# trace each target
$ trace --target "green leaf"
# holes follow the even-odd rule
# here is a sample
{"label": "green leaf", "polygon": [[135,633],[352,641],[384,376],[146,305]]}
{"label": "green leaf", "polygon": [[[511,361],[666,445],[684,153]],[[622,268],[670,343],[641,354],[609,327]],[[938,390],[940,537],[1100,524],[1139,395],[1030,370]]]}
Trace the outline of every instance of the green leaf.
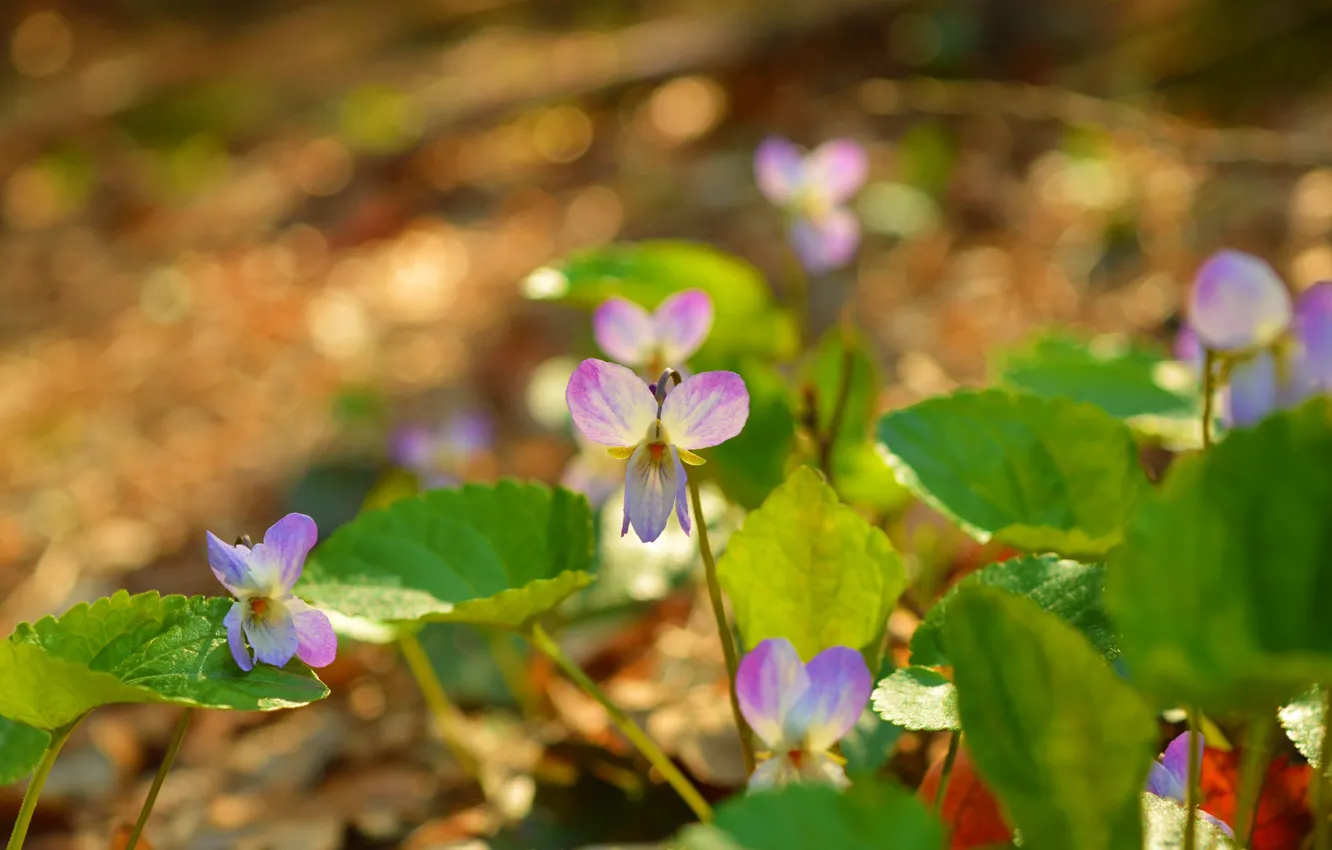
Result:
{"label": "green leaf", "polygon": [[1320,397],[1296,409],[1272,416],[1254,429],[1237,429],[1207,452],[1183,457],[1172,465],[1162,487],[1144,500],[1107,572],[1107,604],[1121,633],[1124,658],[1136,684],[1165,704],[1192,704],[1212,715],[1232,710],[1273,710],[1315,682],[1332,681],[1332,622],[1319,602],[1332,598],[1332,574],[1327,561],[1332,545],[1332,475],[1332,401]]}
{"label": "green leaf", "polygon": [[881,637],[888,615],[907,582],[901,560],[884,534],[838,501],[836,494],[815,470],[800,466],[757,510],[749,514],[741,528],[732,536],[718,566],[719,579],[730,596],[741,633],[748,647],[771,637],[787,637],[805,660],[831,646],[866,647]]}
{"label": "green leaf", "polygon": [[880,681],[872,696],[874,710],[887,722],[915,731],[956,730],[962,728],[958,713],[956,688],[945,676],[931,669],[913,666],[895,671],[892,675]]}
{"label": "green leaf", "polygon": [[865,711],[850,732],[842,738],[839,745],[842,755],[846,760],[845,770],[853,781],[864,775],[871,775],[877,772],[891,759],[897,742],[903,731],[902,727],[885,721],[872,711]]}
{"label": "green leaf", "polygon": [[1308,692],[1280,709],[1278,716],[1284,731],[1299,751],[1316,770],[1321,764],[1323,737],[1324,711],[1324,696],[1321,688],[1315,687]]}
{"label": "green leaf", "polygon": [[681,850],[706,850],[738,847],[747,850],[809,850],[813,848],[836,848],[840,850],[935,850],[941,845],[942,829],[919,800],[903,789],[868,777],[860,779],[844,792],[819,784],[793,784],[780,788],[734,796],[717,808],[714,828],[693,826],[682,835]]}
{"label": "green leaf", "polygon": [[979,585],[995,587],[1030,599],[1046,610],[1078,629],[1103,656],[1112,659],[1118,655],[1117,636],[1103,606],[1102,599],[1105,571],[1103,565],[1078,563],[1050,555],[1027,555],[989,565],[965,578],[952,588],[930,609],[911,638],[912,665],[945,666],[950,663],[944,644],[944,626],[950,604],[961,588]]}
{"label": "green leaf", "polygon": [[590,511],[583,496],[541,485],[503,481],[495,485],[468,485],[455,489],[429,491],[417,497],[396,502],[384,510],[366,512],[337,530],[315,553],[296,592],[312,603],[349,617],[386,622],[442,621],[517,628],[552,608],[590,582],[592,536]]}
{"label": "green leaf", "polygon": [[[1184,833],[1187,819],[1187,809],[1174,801],[1144,792],[1142,799],[1145,850],[1183,850],[1185,843]],[[1199,850],[1228,850],[1237,846],[1223,831],[1206,820],[1200,817],[1195,819],[1195,847]]]}
{"label": "green leaf", "polygon": [[1077,631],[1031,601],[985,586],[963,587],[952,602],[945,630],[954,670],[962,722],[973,763],[1008,812],[1030,850],[1139,850],[1142,833],[1141,792],[1156,749],[1157,731],[1153,713]]}
{"label": "green leaf", "polygon": [[702,470],[715,475],[718,483],[730,499],[748,510],[756,509],[785,478],[788,456],[795,437],[795,423],[785,379],[774,367],[752,358],[725,360],[718,367],[737,372],[744,380],[750,396],[750,414],[744,428],[739,435],[707,451],[708,464]]}
{"label": "green leaf", "polygon": [[774,306],[770,288],[758,269],[738,258],[703,244],[673,241],[646,241],[603,246],[573,255],[557,265],[535,271],[524,286],[527,297],[555,300],[592,309],[611,296],[620,296],[652,309],[672,293],[696,287],[707,292],[713,300],[715,319],[709,338],[696,356],[696,366],[722,356],[743,354],[782,358],[792,356],[798,344],[794,324],[787,313]]}
{"label": "green leaf", "polygon": [[59,618],[48,617],[31,624],[20,624],[13,635],[0,645],[0,715],[45,730],[55,730],[97,706],[113,703],[165,702],[210,708],[266,710],[301,706],[325,697],[329,691],[310,669],[295,659],[283,669],[258,664],[249,674],[239,670],[227,646],[223,619],[234,603],[232,599],[159,595],[153,592],[132,596],[122,590],[110,597],[75,606]]}
{"label": "green leaf", "polygon": [[1003,353],[995,359],[994,370],[997,380],[1011,387],[1044,397],[1062,397],[1097,405],[1113,416],[1123,419],[1145,416],[1181,418],[1196,421],[1199,415],[1197,379],[1190,374],[1187,366],[1173,361],[1154,349],[1132,344],[1125,337],[1105,336],[1086,341],[1055,333],[1036,337],[1020,347]]}
{"label": "green leaf", "polygon": [[992,538],[1031,551],[1054,551],[1069,556],[1099,556],[1119,543],[1132,508],[1150,487],[1137,458],[1137,448],[1127,427],[1096,407],[1059,398],[1048,399],[1002,390],[966,391],[927,400],[881,418],[877,434],[900,480],[927,502],[953,518],[965,531],[984,543]]}
{"label": "green leaf", "polygon": [[50,740],[48,732],[0,716],[0,786],[11,784],[23,778],[32,772],[39,762]]}

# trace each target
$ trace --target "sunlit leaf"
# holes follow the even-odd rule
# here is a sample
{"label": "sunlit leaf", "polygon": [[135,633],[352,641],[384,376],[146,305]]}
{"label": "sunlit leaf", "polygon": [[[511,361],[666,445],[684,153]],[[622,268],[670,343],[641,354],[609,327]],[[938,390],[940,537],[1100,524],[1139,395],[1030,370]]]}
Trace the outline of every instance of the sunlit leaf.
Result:
{"label": "sunlit leaf", "polygon": [[910,730],[955,730],[961,728],[957,705],[957,693],[953,683],[936,671],[923,667],[908,667],[896,671],[888,677],[880,681],[872,696],[874,709],[884,720]]}
{"label": "sunlit leaf", "polygon": [[[1184,806],[1174,801],[1144,793],[1142,799],[1145,850],[1182,850],[1185,846],[1185,833],[1188,811]],[[1195,847],[1199,850],[1224,850],[1237,847],[1223,831],[1199,816],[1195,821]]]}
{"label": "sunlit leaf", "polygon": [[1302,755],[1317,769],[1321,763],[1324,717],[1324,695],[1321,688],[1316,687],[1281,708],[1278,715],[1281,724],[1287,735]]}

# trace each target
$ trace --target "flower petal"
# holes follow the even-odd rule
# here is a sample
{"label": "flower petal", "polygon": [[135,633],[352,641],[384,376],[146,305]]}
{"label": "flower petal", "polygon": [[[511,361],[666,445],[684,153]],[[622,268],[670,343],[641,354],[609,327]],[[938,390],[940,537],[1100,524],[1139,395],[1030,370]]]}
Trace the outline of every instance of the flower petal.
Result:
{"label": "flower petal", "polygon": [[1247,427],[1255,424],[1279,407],[1276,360],[1270,352],[1262,351],[1251,359],[1237,364],[1231,369],[1227,391],[1226,421],[1230,427]]}
{"label": "flower petal", "polygon": [[410,424],[397,429],[390,437],[388,451],[390,459],[397,465],[411,471],[418,472],[426,469],[432,465],[434,437],[425,426],[418,424]]}
{"label": "flower petal", "polygon": [[804,170],[802,150],[787,139],[772,135],[763,141],[756,150],[754,164],[756,178],[759,189],[768,200],[780,206],[787,204],[801,187]]}
{"label": "flower petal", "polygon": [[714,316],[712,300],[706,292],[696,289],[675,293],[662,302],[652,316],[657,344],[666,366],[678,367],[694,354],[706,339],[712,327]]}
{"label": "flower petal", "polygon": [[251,550],[243,545],[234,546],[226,543],[211,532],[206,532],[207,548],[209,565],[218,581],[233,595],[239,597],[257,592],[261,589],[252,575],[250,566]]}
{"label": "flower petal", "polygon": [[[1172,740],[1167,746],[1160,763],[1169,774],[1179,780],[1181,792],[1188,782],[1189,733],[1185,732]],[[1198,735],[1196,769],[1200,770],[1202,765],[1204,742],[1201,735]],[[1183,803],[1183,796],[1173,797]]]}
{"label": "flower petal", "polygon": [[794,250],[807,270],[813,274],[821,274],[846,265],[853,257],[859,242],[860,232],[858,220],[850,211],[842,207],[836,207],[816,220],[800,219],[793,225],[790,236]]}
{"label": "flower petal", "polygon": [[788,755],[783,752],[771,757],[758,764],[751,775],[747,786],[748,790],[754,791],[777,788],[799,780],[800,772]]}
{"label": "flower petal", "polygon": [[652,318],[642,306],[623,298],[613,297],[603,302],[595,311],[592,318],[594,337],[599,347],[614,361],[630,366],[639,366],[647,361],[658,344]]}
{"label": "flower petal", "polygon": [[784,736],[784,720],[790,708],[810,687],[810,678],[793,645],[786,638],[770,638],[762,641],[743,657],[738,667],[735,681],[736,695],[743,716],[755,733],[769,749],[775,752],[783,752],[797,746],[797,742],[787,741]]}
{"label": "flower petal", "polygon": [[1150,768],[1145,790],[1157,796],[1182,802],[1185,796],[1185,784],[1160,762],[1153,762]]}
{"label": "flower petal", "polygon": [[1309,377],[1323,390],[1332,390],[1332,281],[1323,281],[1312,286],[1299,297],[1295,308],[1297,334],[1306,354]]}
{"label": "flower petal", "polygon": [[818,654],[806,666],[811,685],[795,703],[786,717],[784,733],[788,740],[802,741],[805,749],[816,752],[827,750],[854,727],[869,699],[872,688],[872,677],[861,653],[848,647],[831,647]]}
{"label": "flower petal", "polygon": [[1292,319],[1292,305],[1287,289],[1272,267],[1257,257],[1237,251],[1221,251],[1209,258],[1198,271],[1190,296],[1189,321],[1204,345],[1219,351],[1231,352],[1270,344],[1289,327]]}
{"label": "flower petal", "polygon": [[836,139],[824,143],[815,149],[805,160],[805,190],[811,192],[816,192],[830,205],[840,204],[854,195],[864,183],[868,173],[868,156],[863,146],[851,139]]}
{"label": "flower petal", "polygon": [[843,789],[849,786],[850,782],[842,765],[827,753],[821,751],[804,754],[799,767],[800,781],[818,784],[827,784],[839,789]]}
{"label": "flower petal", "polygon": [[664,530],[675,502],[679,478],[684,474],[677,457],[671,458],[663,446],[657,457],[653,458],[653,446],[642,444],[636,448],[627,466],[625,499],[626,519],[644,543],[654,542]]}
{"label": "flower petal", "polygon": [[310,606],[297,597],[289,597],[283,600],[292,617],[297,639],[296,655],[310,667],[324,667],[336,660],[337,640],[329,618],[321,611]]}
{"label": "flower petal", "polygon": [[631,370],[623,366],[589,358],[581,363],[570,378],[566,393],[566,400],[575,424],[584,435],[594,442],[610,446],[633,446],[642,441],[656,417],[657,406],[655,399],[645,383]]}
{"label": "flower petal", "polygon": [[682,463],[678,449],[672,445],[669,450],[676,472],[675,508],[679,524],[686,535],[690,534],[691,528],[688,500],[688,482],[687,475]]}
{"label": "flower petal", "polygon": [[226,615],[223,622],[226,629],[229,647],[237,664],[242,670],[247,672],[253,669],[253,662],[242,631],[242,620],[245,603],[238,601],[231,608]]}
{"label": "flower petal", "polygon": [[265,617],[257,617],[247,611],[243,613],[242,623],[256,659],[260,662],[279,667],[285,666],[296,653],[299,643],[293,618],[280,599],[268,599],[269,609]]}
{"label": "flower petal", "polygon": [[1226,834],[1230,838],[1234,839],[1234,832],[1230,826],[1215,816],[1209,813],[1200,810],[1198,814],[1201,818],[1211,823]]}
{"label": "flower petal", "polygon": [[689,450],[693,450],[715,446],[739,434],[749,415],[749,396],[743,380],[738,374],[726,371],[702,372],[685,380],[667,395],[661,411],[661,423],[671,443]]}
{"label": "flower petal", "polygon": [[1189,325],[1183,324],[1177,334],[1173,346],[1173,359],[1187,364],[1200,374],[1205,364],[1205,353],[1195,331]]}
{"label": "flower petal", "polygon": [[318,529],[313,519],[304,514],[292,513],[283,517],[267,530],[263,542],[255,545],[250,559],[251,571],[255,580],[265,591],[264,595],[275,597],[287,594],[300,578],[306,558],[318,539]]}
{"label": "flower petal", "polygon": [[446,425],[443,436],[448,453],[459,459],[465,460],[472,455],[487,449],[495,443],[495,428],[490,416],[482,412],[473,410],[460,413],[451,418]]}

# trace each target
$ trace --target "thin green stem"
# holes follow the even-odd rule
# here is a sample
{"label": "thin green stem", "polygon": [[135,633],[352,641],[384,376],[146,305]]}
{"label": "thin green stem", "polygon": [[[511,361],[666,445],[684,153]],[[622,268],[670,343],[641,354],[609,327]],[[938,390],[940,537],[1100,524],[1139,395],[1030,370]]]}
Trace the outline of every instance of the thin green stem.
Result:
{"label": "thin green stem", "polygon": [[746,775],[751,774],[756,766],[752,740],[752,732],[741,711],[736,690],[736,680],[738,668],[738,655],[730,625],[726,616],[721,588],[718,580],[715,560],[710,546],[706,521],[703,514],[697,482],[691,477],[688,481],[694,519],[694,529],[697,536],[699,551],[704,563],[707,587],[724,655],[728,678],[728,692],[734,719],[740,738]]}
{"label": "thin green stem", "polygon": [[962,732],[958,730],[950,733],[949,745],[942,768],[940,779],[933,805],[933,811],[936,817],[941,813],[944,799],[951,779],[951,774],[960,744]]}
{"label": "thin green stem", "polygon": [[1216,392],[1216,367],[1218,362],[1217,353],[1208,348],[1205,352],[1203,376],[1203,403],[1201,427],[1202,444],[1204,451],[1213,445],[1212,427],[1214,415],[1214,403]]}
{"label": "thin green stem", "polygon": [[1242,847],[1251,847],[1253,830],[1256,823],[1258,806],[1270,756],[1275,719],[1270,712],[1262,712],[1251,720],[1247,731],[1241,777],[1241,789],[1236,811],[1235,836]]}
{"label": "thin green stem", "polygon": [[436,730],[466,773],[479,781],[479,770],[475,757],[463,742],[460,731],[463,719],[462,713],[448,697],[426,652],[413,632],[403,628],[398,635],[399,648],[434,718]]}
{"label": "thin green stem", "polygon": [[501,631],[488,631],[486,636],[491,650],[491,654],[499,670],[504,683],[517,704],[522,716],[530,720],[538,717],[537,704],[527,680],[524,657],[515,649],[510,633]]}
{"label": "thin green stem", "polygon": [[797,256],[793,254],[789,257],[784,294],[788,309],[792,312],[796,323],[797,346],[802,351],[810,324],[809,281],[807,272]]}
{"label": "thin green stem", "polygon": [[79,717],[61,729],[52,732],[50,741],[37,767],[24,795],[17,818],[7,845],[7,850],[21,850],[42,790],[61,749],[82,717]]}
{"label": "thin green stem", "polygon": [[175,760],[196,709],[188,708],[181,715],[166,752],[143,805],[135,825],[126,842],[124,850],[135,850],[165,779]]}
{"label": "thin green stem", "polygon": [[1323,698],[1323,719],[1322,756],[1319,768],[1314,778],[1316,798],[1315,802],[1314,843],[1315,850],[1330,850],[1332,846],[1332,835],[1329,831],[1329,817],[1332,813],[1332,784],[1328,783],[1332,772],[1329,755],[1332,751],[1332,705],[1332,686],[1325,682],[1322,686]]}
{"label": "thin green stem", "polygon": [[617,706],[606,695],[563,651],[559,646],[539,624],[534,624],[527,637],[534,647],[549,657],[573,682],[605,708],[612,722],[629,741],[662,775],[703,823],[711,823],[713,816],[712,809],[697,790],[643,730]]}
{"label": "thin green stem", "polygon": [[1193,850],[1196,846],[1196,827],[1198,807],[1200,803],[1201,791],[1200,785],[1201,777],[1201,711],[1191,707],[1188,711],[1188,729],[1189,735],[1187,779],[1185,804],[1187,809],[1184,850]]}

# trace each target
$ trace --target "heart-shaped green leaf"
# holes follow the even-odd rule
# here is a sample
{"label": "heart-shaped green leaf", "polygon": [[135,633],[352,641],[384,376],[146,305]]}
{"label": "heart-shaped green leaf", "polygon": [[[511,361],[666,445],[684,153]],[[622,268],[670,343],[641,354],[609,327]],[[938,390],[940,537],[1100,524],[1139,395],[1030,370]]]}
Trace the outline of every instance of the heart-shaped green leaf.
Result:
{"label": "heart-shaped green leaf", "polygon": [[760,272],[745,261],[704,244],[675,241],[646,241],[603,246],[573,255],[557,265],[536,270],[523,286],[528,297],[564,302],[592,309],[611,296],[621,296],[651,309],[673,293],[694,287],[706,291],[713,300],[715,319],[711,333],[693,364],[712,366],[711,359],[731,355],[753,355],[784,358],[793,354],[797,345],[795,326],[787,314],[773,305],[771,291]]}
{"label": "heart-shaped green leaf", "polygon": [[495,485],[468,485],[455,489],[429,491],[417,497],[398,501],[385,509],[366,512],[337,530],[316,552],[295,592],[312,603],[348,617],[384,622],[442,621],[519,628],[591,582],[592,535],[590,510],[584,498],[563,489],[503,480]]}
{"label": "heart-shaped green leaf", "polygon": [[944,644],[944,627],[950,603],[962,587],[980,585],[996,587],[1031,599],[1040,606],[1076,628],[1108,659],[1118,656],[1117,637],[1102,603],[1105,570],[1102,565],[1074,562],[1051,555],[1027,555],[989,565],[965,578],[950,590],[929,610],[911,638],[912,665],[945,666],[950,663]]}
{"label": "heart-shaped green leaf", "polygon": [[885,534],[838,501],[837,495],[815,470],[800,466],[757,510],[749,514],[740,529],[732,536],[718,566],[718,577],[731,598],[742,637],[749,647],[772,637],[787,637],[805,660],[831,646],[867,647],[881,637],[888,615],[907,582],[901,561]]}
{"label": "heart-shaped green leaf", "polygon": [[877,435],[901,481],[983,543],[993,538],[1030,551],[1054,551],[1071,557],[1101,555],[1119,543],[1132,509],[1150,486],[1137,458],[1137,448],[1127,427],[1097,407],[1060,398],[1045,398],[1003,390],[966,391],[927,400],[881,418]]}
{"label": "heart-shaped green leaf", "polygon": [[985,586],[963,587],[952,602],[945,627],[963,727],[973,763],[1004,806],[1030,850],[1140,850],[1142,838],[1141,792],[1156,749],[1157,729],[1152,712],[1079,632],[1030,600]]}
{"label": "heart-shaped green leaf", "polygon": [[59,618],[48,617],[31,624],[21,624],[7,641],[0,644],[0,715],[46,730],[58,729],[99,705],[115,703],[165,702],[210,708],[268,710],[304,705],[327,696],[328,690],[309,668],[295,660],[282,669],[260,664],[247,674],[238,668],[227,646],[223,619],[234,603],[232,599],[159,595],[153,592],[131,596],[122,590],[111,597],[75,606]]}
{"label": "heart-shaped green leaf", "polygon": [[1273,416],[1254,429],[1237,429],[1207,452],[1181,458],[1172,465],[1161,489],[1145,498],[1107,572],[1107,604],[1121,633],[1124,658],[1135,683],[1165,704],[1191,704],[1210,714],[1242,709],[1271,711],[1306,689],[1311,682],[1332,681],[1332,622],[1322,604],[1332,597],[1332,570],[1328,570],[1328,553],[1332,545],[1332,474],[1332,400],[1319,397],[1296,409]]}
{"label": "heart-shaped green leaf", "polygon": [[42,730],[0,716],[0,786],[8,785],[23,778],[32,772],[40,760],[50,740],[49,734]]}
{"label": "heart-shaped green leaf", "polygon": [[836,848],[842,850],[937,850],[942,840],[942,829],[920,801],[904,789],[864,776],[844,792],[820,784],[797,784],[732,797],[716,810],[715,827],[690,826],[681,837],[681,850],[718,850],[722,848],[742,848],[746,850],[809,850],[813,848]]}
{"label": "heart-shaped green leaf", "polygon": [[914,731],[956,730],[961,728],[957,705],[957,694],[955,686],[941,674],[928,668],[914,666],[895,671],[889,676],[880,681],[872,696],[874,710],[887,722]]}

